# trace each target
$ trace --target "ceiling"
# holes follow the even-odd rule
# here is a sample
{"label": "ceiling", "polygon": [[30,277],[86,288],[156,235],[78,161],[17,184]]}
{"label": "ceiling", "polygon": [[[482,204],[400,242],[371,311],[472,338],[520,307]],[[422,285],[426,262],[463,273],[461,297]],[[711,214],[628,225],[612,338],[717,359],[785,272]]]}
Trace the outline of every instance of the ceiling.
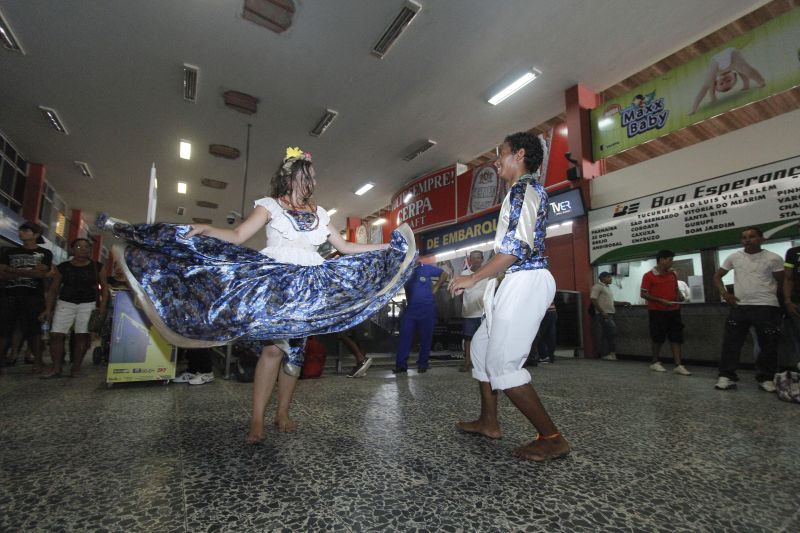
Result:
{"label": "ceiling", "polygon": [[[419,0],[423,8],[383,60],[372,56],[369,51],[400,9],[404,0],[297,0],[293,25],[280,35],[241,18],[243,0],[85,0],[68,2],[0,0],[0,10],[26,52],[24,56],[0,49],[0,128],[29,161],[45,164],[47,180],[72,209],[81,209],[90,220],[98,210],[136,222],[145,220],[150,165],[155,162],[159,179],[157,221],[190,222],[193,217],[209,218],[223,227],[228,211],[250,210],[254,199],[263,196],[286,146],[299,146],[313,154],[318,178],[316,200],[326,208],[337,208],[333,223],[343,228],[346,216],[366,216],[387,205],[391,194],[414,177],[458,161],[468,162],[497,144],[510,132],[530,129],[564,112],[564,90],[579,82],[598,93],[766,3],[747,0],[500,0]],[[489,91],[516,70],[533,66],[543,72],[540,78],[498,106],[486,104]],[[221,94],[229,89],[259,97],[258,114],[248,116],[225,107]],[[199,66],[198,101],[192,104],[182,99],[182,64]],[[340,114],[321,138],[310,137],[309,132],[327,107]],[[57,110],[70,135],[54,132],[37,108],[41,105]],[[238,160],[221,159],[208,154],[209,144],[232,145],[243,152]],[[401,157],[424,139],[436,140],[436,146],[409,163]],[[252,124],[247,187],[244,191],[246,125]],[[189,162],[178,157],[179,140],[191,140],[194,152]],[[222,192],[199,185],[204,177],[230,183]],[[86,179],[72,162],[87,161],[95,176]],[[377,186],[361,198],[352,192],[368,180]],[[189,195],[178,195],[176,182],[188,182]],[[218,203],[218,210],[194,205],[197,200]],[[187,208],[183,217],[176,214],[178,205]]]}

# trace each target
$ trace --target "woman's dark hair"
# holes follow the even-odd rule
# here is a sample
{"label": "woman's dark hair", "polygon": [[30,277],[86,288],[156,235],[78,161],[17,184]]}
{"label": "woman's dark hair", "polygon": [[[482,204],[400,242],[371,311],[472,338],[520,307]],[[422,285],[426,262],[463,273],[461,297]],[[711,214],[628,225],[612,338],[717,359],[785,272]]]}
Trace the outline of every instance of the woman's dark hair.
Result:
{"label": "woman's dark hair", "polygon": [[528,171],[533,172],[537,171],[541,165],[543,160],[543,149],[541,141],[538,136],[527,132],[520,132],[509,135],[503,140],[510,145],[513,154],[521,149],[525,150],[524,162]]}
{"label": "woman's dark hair", "polygon": [[[314,179],[312,175],[312,164],[310,160],[297,159],[282,162],[277,171],[271,180],[271,189],[270,196],[277,199],[283,197],[287,197],[292,207],[299,207],[305,205],[312,206],[310,200],[314,190]],[[296,176],[299,180],[299,190],[294,190]],[[300,206],[294,205],[295,195],[301,202]]]}

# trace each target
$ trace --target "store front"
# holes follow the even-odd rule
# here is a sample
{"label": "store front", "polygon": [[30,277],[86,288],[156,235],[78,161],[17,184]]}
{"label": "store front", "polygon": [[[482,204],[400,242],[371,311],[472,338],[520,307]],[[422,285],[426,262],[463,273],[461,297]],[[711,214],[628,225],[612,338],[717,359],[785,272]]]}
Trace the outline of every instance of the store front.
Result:
{"label": "store front", "polygon": [[[743,229],[754,225],[762,230],[766,239],[762,247],[783,257],[788,249],[800,244],[800,155],[622,202],[589,212],[590,257],[596,274],[604,270],[613,274],[612,288],[615,300],[632,302],[633,307],[618,309],[618,353],[637,355],[649,354],[649,343],[646,308],[638,293],[643,275],[655,266],[655,255],[659,250],[668,249],[676,253],[673,265],[679,280],[688,285],[689,299],[681,308],[687,342],[687,359],[717,362],[728,308],[723,304],[713,283],[713,275],[728,256],[741,248],[739,240]],[[752,362],[753,349],[744,348],[743,362]],[[734,274],[730,272],[723,280],[728,286],[733,284]]]}

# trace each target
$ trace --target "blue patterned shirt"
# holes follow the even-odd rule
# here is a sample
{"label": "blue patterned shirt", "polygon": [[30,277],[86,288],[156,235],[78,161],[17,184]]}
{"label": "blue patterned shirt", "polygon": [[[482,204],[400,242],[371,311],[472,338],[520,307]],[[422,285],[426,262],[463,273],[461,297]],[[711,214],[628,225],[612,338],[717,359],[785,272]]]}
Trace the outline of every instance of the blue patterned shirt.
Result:
{"label": "blue patterned shirt", "polygon": [[532,179],[531,175],[525,175],[511,187],[504,200],[500,211],[494,248],[495,252],[513,255],[519,258],[507,269],[508,273],[524,270],[547,269],[548,261],[544,254],[548,209],[547,194],[543,186]]}

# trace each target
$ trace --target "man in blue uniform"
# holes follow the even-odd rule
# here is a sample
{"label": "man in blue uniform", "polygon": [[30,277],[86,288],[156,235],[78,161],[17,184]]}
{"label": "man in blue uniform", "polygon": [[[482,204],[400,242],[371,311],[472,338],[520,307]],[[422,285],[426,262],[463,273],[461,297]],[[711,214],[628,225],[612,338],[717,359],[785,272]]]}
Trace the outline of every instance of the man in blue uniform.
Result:
{"label": "man in blue uniform", "polygon": [[[396,366],[393,372],[399,374],[407,372],[409,355],[415,331],[419,333],[420,349],[417,361],[418,372],[423,373],[427,371],[429,364],[429,358],[436,318],[436,311],[434,295],[441,285],[447,278],[447,273],[440,268],[429,264],[419,263],[410,279],[404,286],[407,304],[401,320],[400,334],[396,359]],[[436,283],[432,282],[433,277],[438,277]]]}

